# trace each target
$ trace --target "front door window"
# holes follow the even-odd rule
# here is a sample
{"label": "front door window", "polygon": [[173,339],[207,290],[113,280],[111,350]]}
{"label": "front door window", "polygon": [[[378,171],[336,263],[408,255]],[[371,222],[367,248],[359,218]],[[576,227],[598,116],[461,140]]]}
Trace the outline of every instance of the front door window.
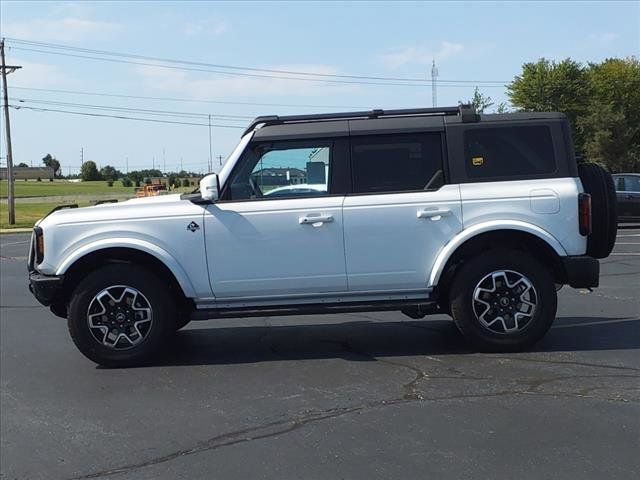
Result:
{"label": "front door window", "polygon": [[230,189],[230,200],[267,199],[310,197],[320,196],[329,194],[329,185],[331,145],[320,142],[315,142],[304,144],[287,142],[279,143],[270,142],[253,145],[247,153],[243,163],[231,182]]}

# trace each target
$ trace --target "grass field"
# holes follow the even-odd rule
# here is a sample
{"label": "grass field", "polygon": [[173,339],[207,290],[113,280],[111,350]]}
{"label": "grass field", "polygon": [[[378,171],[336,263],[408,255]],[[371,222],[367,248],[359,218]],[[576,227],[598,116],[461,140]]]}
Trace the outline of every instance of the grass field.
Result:
{"label": "grass field", "polygon": [[[16,224],[12,226],[8,226],[8,209],[7,204],[0,204],[0,229],[13,228],[29,228],[33,226],[35,222],[45,215],[60,203],[17,203],[15,207],[16,215]],[[89,202],[77,202],[80,207],[89,205]]]}
{"label": "grass field", "polygon": [[[75,182],[71,182],[63,180],[56,180],[52,183],[47,180],[41,182],[31,181],[15,180],[15,194],[16,198],[23,197],[57,196],[72,195],[87,195],[98,194],[121,193],[134,193],[134,187],[123,187],[120,181],[114,182],[113,186],[109,187],[106,181]],[[0,182],[0,198],[6,198],[8,194],[8,185],[6,181]]]}
{"label": "grass field", "polygon": [[[90,205],[94,197],[99,198],[111,194],[116,194],[120,197],[129,195],[133,197],[136,193],[134,187],[123,187],[121,182],[114,182],[113,186],[109,187],[106,181],[78,182],[70,182],[62,180],[57,180],[53,182],[45,181],[41,182],[31,181],[15,181],[16,198],[42,197],[42,202],[34,198],[32,203],[23,203],[28,200],[15,202],[16,224],[9,226],[8,221],[8,207],[6,201],[0,202],[0,229],[15,228],[30,228],[39,219],[45,215],[56,206],[65,203],[77,203],[80,207]],[[7,182],[3,180],[0,184],[0,198],[7,198]],[[194,186],[176,188],[170,193],[181,193],[193,191]],[[72,197],[60,202],[60,199],[47,201],[47,197],[64,196]]]}

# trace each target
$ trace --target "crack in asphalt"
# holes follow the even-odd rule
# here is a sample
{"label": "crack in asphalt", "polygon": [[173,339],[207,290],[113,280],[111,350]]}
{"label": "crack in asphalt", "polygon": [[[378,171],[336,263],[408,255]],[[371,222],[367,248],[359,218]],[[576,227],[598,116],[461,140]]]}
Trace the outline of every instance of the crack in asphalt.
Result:
{"label": "crack in asphalt", "polygon": [[[603,398],[591,396],[578,392],[556,392],[552,393],[531,391],[524,389],[508,389],[490,393],[466,394],[461,394],[423,398],[407,398],[407,396],[379,400],[348,407],[339,407],[317,411],[310,411],[287,418],[255,426],[229,432],[210,438],[190,448],[180,450],[141,462],[128,464],[123,466],[99,471],[70,478],[69,480],[85,480],[111,476],[124,473],[129,473],[147,467],[154,466],[174,460],[178,458],[247,442],[274,437],[292,432],[307,425],[340,417],[346,415],[385,407],[411,403],[432,402],[466,399],[478,399],[524,395],[577,398],[590,398],[608,401],[629,401],[618,398]],[[414,384],[415,380],[407,384]]]}
{"label": "crack in asphalt", "polygon": [[[409,363],[381,358],[355,347],[350,338],[342,341],[327,340],[328,343],[336,343],[348,353],[397,368],[411,371],[413,378],[402,385],[403,395],[344,407],[336,407],[324,410],[307,410],[282,419],[217,435],[193,446],[147,460],[73,477],[69,480],[85,480],[111,476],[130,472],[172,461],[182,457],[247,442],[275,437],[289,433],[308,425],[356,413],[389,406],[414,403],[447,401],[463,399],[479,399],[523,395],[530,395],[550,397],[585,398],[611,402],[638,403],[620,396],[612,397],[604,397],[588,395],[600,387],[596,386],[583,388],[577,391],[553,392],[540,392],[541,387],[552,382],[573,379],[600,378],[640,378],[639,375],[625,374],[568,375],[534,379],[517,379],[516,383],[520,388],[509,388],[491,392],[456,394],[440,396],[427,396],[417,388],[423,380],[451,379],[456,380],[489,381],[498,379],[489,377],[471,376],[452,368],[447,369],[456,375],[433,375]],[[612,366],[579,362],[541,360],[522,357],[486,356],[486,358],[504,359],[528,362],[615,369],[636,371],[640,370],[630,367]],[[268,331],[260,336],[260,341],[264,341],[268,335]],[[279,355],[276,349],[271,349],[275,355]]]}

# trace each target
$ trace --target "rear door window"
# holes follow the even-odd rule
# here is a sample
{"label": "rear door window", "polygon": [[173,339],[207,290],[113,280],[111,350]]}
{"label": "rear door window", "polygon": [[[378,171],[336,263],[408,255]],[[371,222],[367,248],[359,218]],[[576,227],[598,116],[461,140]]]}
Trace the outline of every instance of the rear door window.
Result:
{"label": "rear door window", "polygon": [[513,177],[522,178],[552,173],[556,171],[556,165],[553,144],[550,129],[546,126],[521,126],[468,129],[464,135],[465,159],[465,167],[468,177],[472,179],[503,179]]}
{"label": "rear door window", "polygon": [[624,186],[625,186],[624,190],[630,192],[640,192],[640,176],[625,176],[624,179]]}
{"label": "rear door window", "polygon": [[424,134],[401,134],[352,137],[351,142],[351,155],[354,193],[400,192],[407,191],[432,190],[441,187],[444,182],[442,159],[442,148],[441,137],[439,133],[426,133]]}

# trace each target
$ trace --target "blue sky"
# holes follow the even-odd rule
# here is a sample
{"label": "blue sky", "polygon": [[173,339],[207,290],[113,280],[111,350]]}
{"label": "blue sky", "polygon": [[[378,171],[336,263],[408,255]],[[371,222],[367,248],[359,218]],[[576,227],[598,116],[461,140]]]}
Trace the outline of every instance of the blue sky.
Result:
{"label": "blue sky", "polygon": [[[429,78],[432,58],[437,62],[440,79],[463,81],[508,81],[520,72],[521,64],[543,57],[559,60],[568,57],[585,62],[640,54],[640,2],[349,2],[96,2],[15,2],[4,0],[0,3],[1,33],[4,37],[93,49],[235,66],[326,74]],[[51,109],[124,115],[207,124],[207,114],[239,117],[214,118],[212,131],[213,157],[229,155],[239,137],[245,124],[256,115],[305,113],[354,109],[431,106],[430,83],[416,86],[353,84],[243,76],[93,60],[24,50],[35,47],[8,41],[8,63],[23,65],[23,69],[9,76],[10,103]],[[187,170],[206,171],[209,154],[208,126],[178,125],[24,110],[11,110],[14,161],[37,165],[47,152],[60,159],[65,173],[79,169],[81,147],[86,160],[94,160],[101,166],[110,164],[124,170],[127,157],[129,169],[160,167],[175,171],[181,163]],[[438,105],[453,105],[472,96],[474,82],[438,87]],[[147,115],[90,109],[85,106],[56,105],[35,102],[53,102],[202,114],[198,116]],[[16,89],[11,86],[164,98],[160,100],[122,98]],[[497,102],[507,100],[501,85],[480,87]],[[5,156],[4,135],[0,152]],[[270,106],[257,104],[285,104],[291,106]],[[168,101],[167,97],[190,101]]]}

